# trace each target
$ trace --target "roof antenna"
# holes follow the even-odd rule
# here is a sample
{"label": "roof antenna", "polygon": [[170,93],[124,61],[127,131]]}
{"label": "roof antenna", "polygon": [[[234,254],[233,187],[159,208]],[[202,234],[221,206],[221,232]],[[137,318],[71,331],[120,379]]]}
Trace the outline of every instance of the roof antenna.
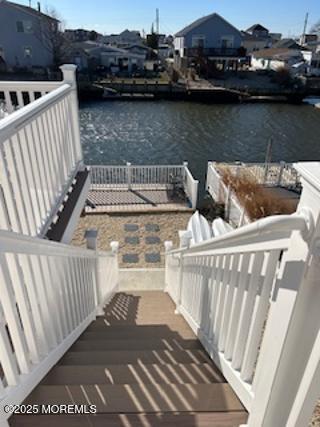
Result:
{"label": "roof antenna", "polygon": [[157,7],[156,12],[156,32],[158,36],[160,32],[160,17],[159,10]]}
{"label": "roof antenna", "polygon": [[303,33],[301,39],[300,43],[301,45],[305,44],[306,35],[307,29],[309,18],[309,13],[307,13],[305,18],[304,25]]}

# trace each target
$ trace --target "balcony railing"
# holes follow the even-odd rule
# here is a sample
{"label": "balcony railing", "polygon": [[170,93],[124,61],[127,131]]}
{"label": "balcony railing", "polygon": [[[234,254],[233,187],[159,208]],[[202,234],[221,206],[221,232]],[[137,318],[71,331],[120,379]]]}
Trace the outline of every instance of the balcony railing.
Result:
{"label": "balcony railing", "polygon": [[[64,81],[52,83],[18,82],[0,82],[0,92],[4,91],[6,103],[12,113],[0,120],[0,228],[34,236],[43,236],[49,227],[78,171],[82,166],[82,153],[78,117],[78,108],[75,77],[75,66],[63,66],[64,76]],[[17,107],[13,107],[13,97],[18,101]],[[35,100],[37,92],[41,96]]]}
{"label": "balcony railing", "polygon": [[246,51],[243,47],[237,48],[202,48],[196,47],[194,48],[187,48],[186,51],[186,56],[191,57],[202,57],[200,56],[209,57],[231,57],[242,58],[246,57]]}
{"label": "balcony railing", "polygon": [[15,111],[31,103],[45,95],[53,91],[61,86],[61,82],[55,81],[42,82],[34,81],[27,81],[23,82],[15,81],[0,81],[0,100],[2,100],[3,106],[3,112],[10,114]]}

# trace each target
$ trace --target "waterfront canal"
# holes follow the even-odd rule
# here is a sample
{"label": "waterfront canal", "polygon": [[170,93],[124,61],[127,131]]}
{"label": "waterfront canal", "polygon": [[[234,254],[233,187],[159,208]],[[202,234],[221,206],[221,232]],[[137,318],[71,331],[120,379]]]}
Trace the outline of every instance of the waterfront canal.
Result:
{"label": "waterfront canal", "polygon": [[115,101],[113,102],[94,102],[81,104],[81,132],[86,164],[124,164],[128,161],[134,164],[180,164],[187,159],[194,175],[203,182],[208,160],[225,161],[241,161],[264,162],[268,141],[273,138],[273,161],[320,160],[320,111],[311,106],[301,105],[269,104],[211,105],[183,102],[155,101],[129,102]]}

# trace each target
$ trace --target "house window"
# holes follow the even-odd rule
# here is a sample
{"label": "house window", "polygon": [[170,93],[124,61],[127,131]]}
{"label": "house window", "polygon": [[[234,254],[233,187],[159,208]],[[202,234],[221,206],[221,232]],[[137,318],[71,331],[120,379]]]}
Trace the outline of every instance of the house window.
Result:
{"label": "house window", "polygon": [[32,21],[17,21],[16,24],[17,32],[22,33],[29,33],[29,34],[33,32],[33,30]]}
{"label": "house window", "polygon": [[234,37],[232,36],[222,36],[221,39],[221,47],[222,49],[233,48],[234,44]]}
{"label": "house window", "polygon": [[16,24],[17,28],[17,32],[23,33],[24,32],[24,28],[23,23],[22,21],[17,21]]}
{"label": "house window", "polygon": [[192,36],[192,47],[197,48],[204,48],[205,46],[206,37],[203,35],[196,35]]}
{"label": "house window", "polygon": [[32,48],[30,47],[24,47],[24,57],[27,58],[32,58]]}

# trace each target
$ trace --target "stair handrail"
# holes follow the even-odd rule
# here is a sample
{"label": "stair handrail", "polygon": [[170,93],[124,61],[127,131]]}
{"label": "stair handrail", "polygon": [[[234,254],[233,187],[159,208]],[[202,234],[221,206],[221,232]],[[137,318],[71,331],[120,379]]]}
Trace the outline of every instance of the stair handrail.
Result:
{"label": "stair handrail", "polygon": [[0,424],[5,426],[10,415],[4,409],[6,405],[19,405],[39,383],[97,316],[104,314],[104,307],[117,291],[119,270],[116,241],[111,247],[111,251],[99,251],[62,244],[5,230],[0,230],[0,361],[3,374],[0,379]]}
{"label": "stair handrail", "polygon": [[168,255],[191,254],[198,254],[230,245],[235,246],[241,243],[245,239],[260,237],[265,237],[267,241],[272,233],[277,233],[279,239],[287,236],[288,238],[293,231],[300,231],[305,240],[313,233],[314,226],[311,214],[306,208],[300,212],[289,215],[278,215],[262,219],[229,232],[223,236],[215,237],[206,241],[196,244],[191,247],[185,247],[172,250],[167,252]]}
{"label": "stair handrail", "polygon": [[166,290],[176,304],[176,313],[181,314],[199,338],[208,353],[220,369],[249,413],[248,427],[275,427],[308,425],[318,398],[318,389],[314,386],[320,382],[319,361],[319,336],[320,324],[319,315],[320,293],[319,281],[320,269],[320,162],[307,162],[294,165],[301,178],[302,192],[297,212],[293,215],[275,216],[263,219],[197,245],[187,247],[186,242],[180,249],[172,250],[172,242],[166,242]]}

